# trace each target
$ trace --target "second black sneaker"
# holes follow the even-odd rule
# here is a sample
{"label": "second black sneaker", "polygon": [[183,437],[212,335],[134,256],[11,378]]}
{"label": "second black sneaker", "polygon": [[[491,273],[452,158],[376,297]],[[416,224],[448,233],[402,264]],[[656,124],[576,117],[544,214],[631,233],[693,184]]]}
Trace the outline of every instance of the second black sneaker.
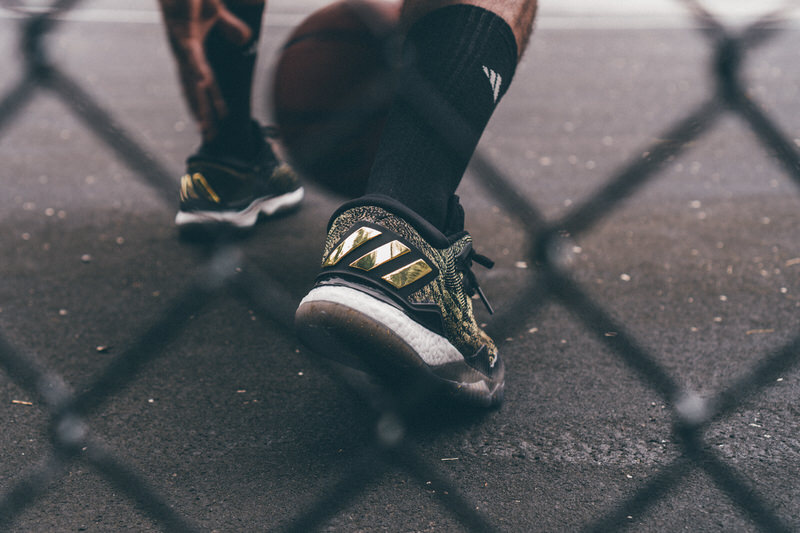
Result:
{"label": "second black sneaker", "polygon": [[493,341],[477,324],[473,312],[471,296],[477,292],[486,303],[471,269],[473,261],[490,268],[492,262],[474,252],[470,234],[463,230],[463,213],[456,204],[461,222],[447,236],[413,211],[391,198],[374,195],[347,203],[333,215],[328,231],[321,271],[312,289],[299,305],[295,318],[298,337],[315,351],[345,364],[377,375],[388,385],[407,390],[426,388],[447,394],[460,401],[486,406],[500,405],[504,389],[504,366]]}
{"label": "second black sneaker", "polygon": [[230,227],[236,229],[248,229],[255,225],[260,216],[270,216],[297,207],[305,194],[296,174],[288,165],[277,160],[268,143],[264,142],[254,160],[247,161],[199,152],[187,159],[187,169],[180,182],[180,207],[175,219],[176,224],[182,231],[200,227]]}

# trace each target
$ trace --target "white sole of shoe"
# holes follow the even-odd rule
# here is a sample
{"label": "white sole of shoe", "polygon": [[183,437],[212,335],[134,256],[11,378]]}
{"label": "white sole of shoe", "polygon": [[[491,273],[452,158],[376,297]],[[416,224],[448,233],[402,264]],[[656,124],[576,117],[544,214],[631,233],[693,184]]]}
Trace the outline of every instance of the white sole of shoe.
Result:
{"label": "white sole of shoe", "polygon": [[271,216],[292,208],[299,204],[304,196],[304,189],[300,187],[294,191],[279,196],[258,198],[241,211],[179,211],[175,218],[175,223],[178,227],[192,225],[213,225],[222,224],[240,228],[250,228],[256,224],[260,215]]}
{"label": "white sole of shoe", "polygon": [[498,406],[503,400],[504,372],[501,366],[493,378],[489,378],[468,365],[460,352],[445,338],[417,323],[399,309],[358,290],[344,286],[330,285],[313,288],[300,304],[294,317],[299,337],[316,352],[346,365],[377,375],[393,385],[395,380],[408,380],[425,381],[460,400],[485,406]]}

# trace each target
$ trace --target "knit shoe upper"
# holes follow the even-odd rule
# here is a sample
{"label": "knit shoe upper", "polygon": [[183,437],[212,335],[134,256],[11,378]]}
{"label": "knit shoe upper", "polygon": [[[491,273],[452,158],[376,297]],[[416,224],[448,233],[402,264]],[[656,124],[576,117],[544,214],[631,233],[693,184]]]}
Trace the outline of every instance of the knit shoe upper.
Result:
{"label": "knit shoe upper", "polygon": [[[420,367],[425,375],[445,385],[453,396],[483,404],[498,404],[502,398],[504,371],[494,341],[477,325],[470,296],[480,290],[471,268],[473,261],[491,267],[491,262],[474,252],[471,236],[462,228],[446,236],[408,208],[388,198],[375,195],[345,204],[332,218],[323,252],[322,269],[312,290],[298,308],[297,319],[299,333],[309,344],[330,356],[356,366],[363,366],[364,360],[374,363],[376,359],[394,370],[400,367]],[[393,373],[370,368],[388,375],[391,380]],[[338,324],[334,316],[340,316],[344,324]],[[369,344],[372,353],[364,353]]]}

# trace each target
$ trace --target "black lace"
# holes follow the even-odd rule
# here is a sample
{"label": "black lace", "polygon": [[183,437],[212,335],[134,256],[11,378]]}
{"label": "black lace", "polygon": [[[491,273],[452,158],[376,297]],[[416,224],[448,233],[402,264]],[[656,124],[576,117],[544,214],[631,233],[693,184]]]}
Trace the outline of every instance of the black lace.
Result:
{"label": "black lace", "polygon": [[490,269],[494,266],[494,262],[487,257],[475,252],[471,243],[467,243],[465,247],[455,258],[455,267],[463,276],[463,284],[465,293],[470,297],[477,293],[490,315],[494,313],[493,309],[481,288],[474,273],[471,270],[473,261],[485,268]]}

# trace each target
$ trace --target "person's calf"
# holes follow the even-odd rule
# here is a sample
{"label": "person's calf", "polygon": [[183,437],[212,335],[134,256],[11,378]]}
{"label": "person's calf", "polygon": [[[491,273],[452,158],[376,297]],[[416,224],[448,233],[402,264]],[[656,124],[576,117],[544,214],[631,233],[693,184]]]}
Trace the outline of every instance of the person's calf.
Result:
{"label": "person's calf", "polygon": [[452,5],[471,5],[483,8],[494,13],[504,20],[510,27],[515,37],[519,58],[527,48],[533,28],[534,21],[538,6],[538,0],[404,0],[401,19],[403,25],[407,28],[427,13],[440,8]]}
{"label": "person's calf", "polygon": [[389,113],[367,187],[367,193],[389,196],[403,203],[442,230],[446,222],[448,205],[461,179],[482,133],[496,106],[509,86],[518,62],[517,36],[503,17],[476,5],[447,3],[445,7],[427,11],[409,27],[405,43],[406,75]]}
{"label": "person's calf", "polygon": [[229,156],[244,160],[249,160],[256,156],[263,144],[260,139],[260,133],[254,136],[251,125],[252,119],[251,106],[253,75],[257,57],[257,51],[265,3],[250,4],[239,2],[232,2],[228,7],[231,13],[248,25],[253,33],[249,42],[241,45],[231,42],[217,26],[210,31],[205,43],[205,52],[226,106],[227,112],[225,116],[215,117],[215,124],[203,137],[202,152]]}

